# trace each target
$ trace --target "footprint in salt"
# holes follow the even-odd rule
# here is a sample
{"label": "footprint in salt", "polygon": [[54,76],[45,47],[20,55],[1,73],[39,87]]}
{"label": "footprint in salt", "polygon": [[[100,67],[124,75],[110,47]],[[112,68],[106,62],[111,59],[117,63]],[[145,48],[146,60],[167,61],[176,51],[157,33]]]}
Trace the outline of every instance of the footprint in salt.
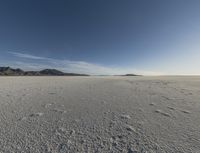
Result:
{"label": "footprint in salt", "polygon": [[68,133],[67,129],[63,127],[59,127],[56,131],[55,134],[61,136],[62,135],[66,135],[64,134]]}
{"label": "footprint in salt", "polygon": [[23,117],[19,119],[17,120],[19,121],[23,121],[27,119],[27,117]]}
{"label": "footprint in salt", "polygon": [[53,95],[57,93],[52,92],[50,93],[47,94]]}
{"label": "footprint in salt", "polygon": [[108,103],[104,100],[103,99],[102,104],[106,105],[104,104],[106,104]]}
{"label": "footprint in salt", "polygon": [[127,125],[126,128],[126,130],[132,132],[136,132],[135,128],[130,125]]}
{"label": "footprint in salt", "polygon": [[66,110],[54,109],[52,111],[60,113],[66,113],[67,111]]}
{"label": "footprint in salt", "polygon": [[166,107],[171,110],[176,110],[174,107],[168,106]]}
{"label": "footprint in salt", "polygon": [[43,107],[48,108],[53,105],[50,103],[48,104],[47,104]]}
{"label": "footprint in salt", "polygon": [[171,115],[162,111],[158,109],[159,110],[155,110],[155,112],[167,117],[171,117]]}
{"label": "footprint in salt", "polygon": [[186,110],[182,110],[180,111],[186,114],[190,114],[190,112]]}
{"label": "footprint in salt", "polygon": [[39,117],[44,115],[44,113],[41,113],[40,112],[36,113],[30,114],[30,117]]}
{"label": "footprint in salt", "polygon": [[122,118],[123,119],[131,119],[130,115],[123,114],[119,116]]}

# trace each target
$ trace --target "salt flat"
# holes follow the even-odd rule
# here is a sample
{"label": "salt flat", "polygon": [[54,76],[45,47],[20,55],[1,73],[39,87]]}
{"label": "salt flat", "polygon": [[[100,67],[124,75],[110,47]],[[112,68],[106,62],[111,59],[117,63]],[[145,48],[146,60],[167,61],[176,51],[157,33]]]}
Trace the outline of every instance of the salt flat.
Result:
{"label": "salt flat", "polygon": [[46,152],[50,153],[81,152],[102,152],[147,153],[200,153],[200,77],[0,77],[0,152],[28,152],[35,153]]}

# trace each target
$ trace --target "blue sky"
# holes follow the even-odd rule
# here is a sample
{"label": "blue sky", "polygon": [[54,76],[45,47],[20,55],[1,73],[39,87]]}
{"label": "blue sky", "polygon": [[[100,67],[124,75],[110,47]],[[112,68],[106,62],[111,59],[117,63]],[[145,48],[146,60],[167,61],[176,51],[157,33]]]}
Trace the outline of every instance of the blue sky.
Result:
{"label": "blue sky", "polygon": [[36,70],[46,68],[56,68],[67,72],[71,72],[95,74],[113,74],[136,73],[150,75],[164,74],[168,75],[179,74],[197,75],[200,74],[200,17],[200,0],[168,0],[164,1],[156,0],[97,0],[42,0],[9,0],[7,1],[0,1],[0,66],[6,66],[19,67],[26,70]]}

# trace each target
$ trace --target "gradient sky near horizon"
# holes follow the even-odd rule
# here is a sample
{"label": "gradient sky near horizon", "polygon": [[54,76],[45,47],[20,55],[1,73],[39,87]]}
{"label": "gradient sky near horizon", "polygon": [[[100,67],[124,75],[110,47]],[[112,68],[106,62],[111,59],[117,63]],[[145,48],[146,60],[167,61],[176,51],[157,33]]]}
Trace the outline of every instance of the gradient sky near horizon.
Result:
{"label": "gradient sky near horizon", "polygon": [[0,2],[0,66],[6,66],[19,67],[26,70],[33,70],[47,68],[56,68],[63,71],[70,72],[96,74],[113,74],[136,73],[147,75],[155,75],[159,74],[174,75],[180,74],[189,75],[200,75],[200,0],[167,0],[163,1],[159,0],[16,0],[5,0]]}

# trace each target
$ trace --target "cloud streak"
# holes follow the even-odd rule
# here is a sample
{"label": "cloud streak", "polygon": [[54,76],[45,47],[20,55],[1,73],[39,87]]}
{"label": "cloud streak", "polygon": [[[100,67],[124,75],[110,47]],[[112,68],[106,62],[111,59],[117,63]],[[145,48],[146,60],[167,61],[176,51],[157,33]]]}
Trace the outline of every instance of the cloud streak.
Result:
{"label": "cloud streak", "polygon": [[7,52],[17,57],[24,58],[26,58],[36,60],[46,60],[49,59],[44,57],[34,56],[29,54],[25,54],[16,52]]}
{"label": "cloud streak", "polygon": [[[10,66],[24,68],[22,69],[29,70],[38,70],[46,68],[53,68],[61,70],[65,72],[80,73],[84,73],[92,75],[119,75],[123,74],[132,73],[146,75],[161,75],[161,73],[157,72],[145,71],[137,70],[133,68],[127,68],[113,67],[109,67],[96,64],[90,63],[83,61],[60,60],[56,59],[43,57],[31,55],[29,54],[25,54],[17,52],[9,52],[7,53],[11,54],[16,57],[20,59],[19,60],[13,61],[10,64]],[[29,60],[27,63],[27,59],[30,60],[32,61],[30,62]],[[22,59],[26,59],[25,61]]]}

